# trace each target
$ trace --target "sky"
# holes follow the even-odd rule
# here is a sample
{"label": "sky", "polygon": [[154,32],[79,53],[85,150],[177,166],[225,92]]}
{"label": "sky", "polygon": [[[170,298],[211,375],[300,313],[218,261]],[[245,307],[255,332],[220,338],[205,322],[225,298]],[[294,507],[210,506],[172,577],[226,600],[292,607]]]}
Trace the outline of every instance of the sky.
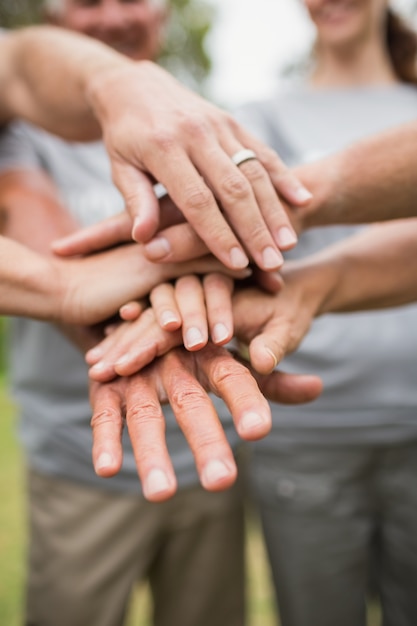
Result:
{"label": "sky", "polygon": [[[210,94],[217,101],[232,107],[244,101],[268,95],[277,82],[280,70],[309,47],[314,35],[312,27],[308,20],[301,0],[210,0],[216,8],[217,18],[208,42],[208,48],[213,61],[213,72],[209,84]],[[393,3],[406,14],[413,0],[397,0]]]}

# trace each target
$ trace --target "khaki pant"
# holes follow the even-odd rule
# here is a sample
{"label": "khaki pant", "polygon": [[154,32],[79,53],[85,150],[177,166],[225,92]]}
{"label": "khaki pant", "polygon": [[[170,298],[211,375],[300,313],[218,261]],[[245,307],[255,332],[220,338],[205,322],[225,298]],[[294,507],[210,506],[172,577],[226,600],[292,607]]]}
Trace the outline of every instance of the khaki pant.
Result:
{"label": "khaki pant", "polygon": [[139,496],[100,491],[63,480],[29,473],[30,538],[29,571],[27,589],[27,626],[122,626],[132,589],[137,582],[148,579],[154,602],[153,619],[148,622],[158,626],[244,626],[244,563],[243,550],[244,538],[242,497],[238,486],[226,492],[209,493],[198,487],[181,490],[172,500],[159,504],[149,503]]}

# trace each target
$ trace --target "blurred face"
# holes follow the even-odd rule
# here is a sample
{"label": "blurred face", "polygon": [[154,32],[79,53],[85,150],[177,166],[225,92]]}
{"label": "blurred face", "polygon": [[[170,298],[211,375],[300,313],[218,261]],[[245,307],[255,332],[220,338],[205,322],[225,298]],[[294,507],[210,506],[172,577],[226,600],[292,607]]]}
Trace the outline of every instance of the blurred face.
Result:
{"label": "blurred face", "polygon": [[63,0],[63,10],[52,20],[58,25],[81,33],[99,40],[135,60],[148,59],[155,59],[159,52],[161,35],[165,17],[163,8],[152,0]]}
{"label": "blurred face", "polygon": [[338,46],[345,46],[376,34],[380,36],[383,32],[387,8],[388,0],[304,0],[305,5],[317,29],[319,44]]}

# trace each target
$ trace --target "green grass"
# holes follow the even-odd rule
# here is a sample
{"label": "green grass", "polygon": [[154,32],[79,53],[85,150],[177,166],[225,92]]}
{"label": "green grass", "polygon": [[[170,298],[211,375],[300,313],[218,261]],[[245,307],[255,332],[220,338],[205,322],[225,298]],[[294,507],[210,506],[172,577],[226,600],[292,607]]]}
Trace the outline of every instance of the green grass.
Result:
{"label": "green grass", "polygon": [[13,406],[2,391],[3,385],[0,379],[0,524],[0,623],[9,626],[21,626],[22,604],[22,584],[24,573],[24,551],[25,525],[23,509],[23,479],[22,464],[17,445],[14,431],[15,423]]}
{"label": "green grass", "polygon": [[[22,593],[24,576],[25,540],[25,526],[22,461],[15,435],[15,414],[13,406],[4,391],[4,382],[0,374],[0,532],[0,625],[5,626],[22,626]],[[275,614],[264,549],[258,528],[251,519],[248,536],[248,566],[249,626],[277,626],[274,618]],[[147,588],[143,586],[133,595],[126,626],[149,626],[149,596]],[[378,608],[370,607],[368,626],[380,626],[380,619]]]}

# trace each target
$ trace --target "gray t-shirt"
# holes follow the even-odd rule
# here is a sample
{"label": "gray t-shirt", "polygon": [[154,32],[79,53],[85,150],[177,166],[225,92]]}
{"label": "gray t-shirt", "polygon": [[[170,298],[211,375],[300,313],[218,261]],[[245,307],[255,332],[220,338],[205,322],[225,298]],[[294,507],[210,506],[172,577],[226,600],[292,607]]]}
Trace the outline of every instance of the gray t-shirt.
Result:
{"label": "gray t-shirt", "polygon": [[[288,372],[319,374],[324,382],[324,391],[321,397],[311,404],[296,406],[273,405],[273,432],[256,446],[262,452],[293,443],[359,443],[401,441],[417,436],[417,305],[383,311],[338,315],[328,315],[317,320],[296,354],[287,357],[281,367]],[[366,136],[415,119],[417,115],[417,89],[407,85],[333,90],[312,90],[302,84],[292,84],[282,93],[269,101],[251,103],[237,112],[239,120],[280,153],[284,160],[293,165],[335,152]],[[287,254],[287,258],[302,257],[355,232],[358,227],[333,226],[306,231],[293,251]]]}
{"label": "gray t-shirt", "polygon": [[[90,427],[91,409],[88,398],[87,371],[83,356],[51,324],[22,319],[13,320],[10,345],[11,365],[10,375],[14,394],[20,408],[19,432],[30,466],[46,474],[59,476],[105,489],[136,491],[140,489],[132,449],[126,431],[124,435],[124,459],[122,471],[113,478],[104,480],[95,475],[91,460],[92,437]],[[81,144],[66,142],[24,123],[15,123],[0,135],[0,170],[14,168],[41,168],[49,174],[57,186],[62,202],[83,225],[90,224],[121,211],[124,206],[122,197],[112,183],[109,160],[102,143]],[[195,484],[198,480],[193,457],[170,408],[166,406],[167,440],[180,487]],[[236,447],[238,439],[227,410],[220,400],[213,398],[231,444]],[[31,221],[28,205],[28,229]]]}

